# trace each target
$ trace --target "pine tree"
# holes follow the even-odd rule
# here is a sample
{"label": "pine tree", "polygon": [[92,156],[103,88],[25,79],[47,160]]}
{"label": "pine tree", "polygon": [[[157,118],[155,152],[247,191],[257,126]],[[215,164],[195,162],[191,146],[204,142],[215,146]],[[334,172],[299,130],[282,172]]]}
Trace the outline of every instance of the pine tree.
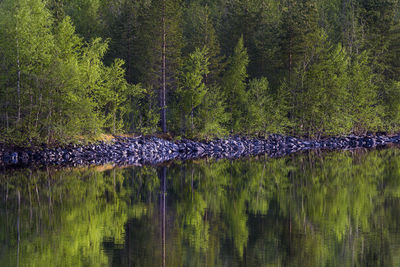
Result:
{"label": "pine tree", "polygon": [[313,51],[314,57],[313,61],[307,69],[299,68],[296,71],[298,79],[297,81],[300,85],[298,93],[299,105],[297,106],[298,110],[291,112],[297,115],[291,120],[296,126],[296,132],[304,134],[320,136],[324,134],[332,135],[349,132],[351,128],[351,121],[347,106],[349,78],[348,72],[349,62],[349,58],[346,52],[341,45],[331,46],[327,40],[325,35],[321,35],[320,40]]}
{"label": "pine tree", "polygon": [[219,75],[221,71],[221,61],[219,40],[217,38],[216,32],[213,23],[210,6],[206,5],[202,5],[197,1],[192,1],[186,9],[185,15],[184,34],[186,47],[184,49],[184,53],[190,53],[197,48],[207,47],[207,56],[209,59],[209,69],[210,73],[206,75],[206,84],[214,83],[219,81]]}
{"label": "pine tree", "polygon": [[383,101],[383,117],[384,129],[389,132],[393,133],[399,131],[400,127],[400,82],[394,80],[390,80],[392,81],[386,83],[384,88],[382,97]]}
{"label": "pine tree", "polygon": [[284,128],[288,127],[286,103],[285,102],[285,97],[278,90],[278,93],[274,93],[268,81],[265,77],[253,79],[249,82],[248,97],[248,102],[249,108],[247,116],[248,118],[247,124],[249,133],[257,133],[261,134],[272,133],[284,133],[286,129]]}
{"label": "pine tree", "polygon": [[252,78],[266,76],[272,83],[274,87],[278,86],[282,77],[281,71],[282,65],[279,55],[279,43],[281,39],[280,32],[280,21],[282,13],[279,6],[279,1],[260,0],[246,1],[235,0],[231,1],[221,1],[225,4],[219,8],[223,10],[222,15],[221,22],[218,28],[223,53],[227,55],[231,54],[237,39],[243,34],[244,44],[247,48],[249,59],[248,73]]}
{"label": "pine tree", "polygon": [[65,13],[71,17],[75,24],[77,33],[84,37],[86,41],[90,41],[92,39],[97,37],[101,37],[101,33],[103,32],[103,24],[101,16],[101,8],[102,0],[69,0],[64,2],[64,7]]}
{"label": "pine tree", "polygon": [[140,37],[137,35],[139,21],[138,20],[140,10],[143,5],[141,1],[129,1],[125,0],[120,2],[119,1],[103,0],[101,11],[102,13],[102,20],[104,21],[103,38],[110,40],[109,43],[110,48],[105,56],[105,62],[111,64],[115,58],[122,58],[125,62],[126,78],[129,83],[138,83],[144,81],[140,81],[140,75],[137,71],[138,67],[135,58],[136,49],[135,44]]}
{"label": "pine tree", "polygon": [[193,53],[191,53],[185,61],[179,80],[179,86],[176,92],[179,98],[177,105],[180,109],[182,120],[182,129],[192,136],[195,130],[195,120],[197,120],[196,116],[198,112],[198,108],[202,103],[207,92],[207,88],[204,82],[206,76],[209,72],[208,68],[209,64],[207,55],[207,51],[206,47],[201,50],[197,48]]}
{"label": "pine tree", "polygon": [[301,84],[296,76],[295,69],[302,69],[303,73],[310,66],[313,56],[313,46],[319,41],[320,29],[318,25],[318,11],[314,0],[297,1],[291,0],[283,0],[282,5],[281,27],[280,31],[281,37],[280,51],[284,75],[286,79],[286,84],[289,91],[291,99],[289,103],[291,107],[289,115],[293,122],[295,114],[301,108],[297,105],[301,102],[297,98],[300,92],[302,84]]}
{"label": "pine tree", "polygon": [[[198,111],[198,129],[197,135],[202,138],[210,138],[223,136],[227,134],[226,126],[229,120],[229,115],[226,111],[226,105],[224,96],[221,92],[221,88],[217,85],[211,85],[207,88],[207,92],[204,98],[203,103],[201,107]],[[212,116],[209,115],[212,114]]]}
{"label": "pine tree", "polygon": [[182,6],[180,0],[167,1],[165,0],[157,0],[150,3],[143,3],[138,11],[140,15],[137,17],[136,34],[137,37],[134,43],[132,60],[135,64],[133,72],[136,77],[135,82],[141,82],[145,88],[152,90],[157,90],[159,98],[160,123],[163,133],[167,130],[166,126],[167,120],[167,105],[169,102],[169,96],[176,88],[176,82],[177,72],[181,64],[181,51],[183,46],[182,27]]}
{"label": "pine tree", "polygon": [[307,50],[318,38],[319,27],[318,26],[318,15],[315,2],[312,0],[301,1],[287,0],[283,2],[283,13],[281,18],[282,22],[281,26],[282,42],[281,46],[283,58],[287,72],[289,84],[291,80],[294,68],[298,66],[300,62],[304,63],[303,59]]}
{"label": "pine tree", "polygon": [[244,45],[243,41],[243,37],[240,37],[234,51],[233,55],[229,58],[227,70],[224,74],[222,82],[226,99],[227,106],[228,112],[231,116],[228,127],[231,131],[238,132],[243,130],[243,121],[247,110],[246,78],[247,80],[247,68],[249,61],[247,51]]}
{"label": "pine tree", "polygon": [[365,51],[353,59],[349,67],[349,73],[350,77],[349,84],[349,98],[348,100],[349,106],[348,110],[352,119],[352,131],[358,133],[364,133],[368,131],[376,131],[381,128],[381,123],[382,107],[379,102],[378,94],[378,90],[374,80],[375,75],[373,73],[370,66],[368,65],[369,59]]}
{"label": "pine tree", "polygon": [[389,67],[391,54],[389,50],[391,37],[391,30],[394,25],[395,19],[395,1],[391,0],[384,0],[380,1],[372,0],[367,0],[363,1],[358,1],[359,6],[360,18],[364,24],[365,39],[362,48],[370,52],[371,53],[372,67],[375,74],[377,75],[375,79],[379,81],[382,90],[390,74],[388,70]]}

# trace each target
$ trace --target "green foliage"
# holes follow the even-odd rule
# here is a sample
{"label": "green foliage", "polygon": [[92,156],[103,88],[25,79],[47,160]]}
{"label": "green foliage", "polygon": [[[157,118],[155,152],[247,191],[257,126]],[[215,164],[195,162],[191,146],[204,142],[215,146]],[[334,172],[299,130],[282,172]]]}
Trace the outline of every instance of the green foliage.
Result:
{"label": "green foliage", "polygon": [[64,9],[66,14],[69,15],[77,26],[77,31],[80,35],[84,36],[86,40],[90,40],[99,36],[99,35],[103,30],[103,21],[101,15],[101,10],[102,0],[70,0],[66,1],[64,0]]}
{"label": "green foliage", "polygon": [[206,55],[207,49],[205,48],[201,49],[196,48],[196,50],[188,56],[187,60],[184,62],[179,80],[179,85],[176,92],[178,95],[178,107],[181,113],[182,120],[181,123],[182,132],[186,132],[192,136],[196,128],[195,123],[198,108],[202,103],[207,91],[204,81],[205,76],[209,73],[208,67],[209,63]]}
{"label": "green foliage", "polygon": [[[118,59],[109,67],[103,65],[102,59],[107,50],[108,44],[97,38],[88,43],[84,43],[82,39],[76,35],[70,17],[67,16],[57,24],[52,23],[51,16],[41,1],[27,0],[22,0],[14,5],[7,1],[1,4],[1,10],[4,14],[2,24],[4,24],[1,45],[8,58],[3,58],[3,64],[11,64],[12,68],[7,68],[2,80],[8,91],[16,92],[14,100],[6,99],[14,105],[5,107],[7,121],[1,125],[6,131],[12,133],[14,139],[19,140],[39,141],[44,140],[51,142],[55,140],[62,141],[82,135],[92,136],[100,133],[104,129],[114,133],[127,128],[124,122],[129,104],[128,99],[140,93],[140,87],[127,84],[123,67],[123,61]],[[18,16],[12,16],[14,11]],[[13,43],[18,45],[9,46]]]}
{"label": "green foliage", "polygon": [[125,127],[124,123],[124,119],[128,109],[130,102],[128,101],[130,97],[134,97],[141,93],[141,88],[138,86],[130,85],[126,82],[125,77],[125,71],[123,68],[124,61],[120,59],[116,59],[113,64],[109,68],[105,68],[104,79],[104,86],[109,89],[106,95],[101,96],[102,109],[105,114],[105,120],[106,118],[105,127],[112,133],[122,132]]}
{"label": "green foliage", "polygon": [[400,130],[400,123],[399,125],[400,119],[400,83],[392,80],[392,83],[385,86],[383,96],[384,106],[384,118],[385,128],[392,132]]}
{"label": "green foliage", "polygon": [[159,111],[157,107],[157,99],[156,92],[151,88],[142,88],[139,83],[138,88],[141,88],[141,93],[131,98],[128,114],[130,126],[129,130],[136,132],[140,132],[146,134],[152,134],[156,133],[159,129]]}
{"label": "green foliage", "polygon": [[201,5],[200,1],[192,1],[186,9],[185,15],[184,34],[186,47],[184,47],[184,52],[189,53],[200,47],[207,47],[206,54],[210,65],[208,66],[209,72],[206,76],[205,83],[208,85],[219,81],[219,75],[222,69],[220,51],[220,46],[217,34],[213,24],[210,5]]}
{"label": "green foliage", "polygon": [[382,127],[381,123],[382,107],[379,103],[379,99],[377,93],[377,87],[375,84],[374,78],[375,78],[370,66],[368,64],[369,59],[365,52],[355,57],[351,64],[349,74],[350,74],[349,95],[349,106],[348,111],[352,117],[352,131],[358,133],[364,133],[367,131],[376,131]]}
{"label": "green foliage", "polygon": [[298,109],[291,112],[297,113],[298,126],[303,133],[320,135],[324,133],[332,135],[338,134],[349,131],[351,126],[347,109],[346,102],[348,95],[348,88],[349,78],[348,73],[349,59],[346,52],[340,45],[331,48],[322,36],[321,41],[312,52],[315,62],[307,69],[302,68],[297,70],[299,87],[298,94]]}
{"label": "green foliage", "polygon": [[281,89],[276,93],[272,92],[267,79],[264,77],[258,79],[254,79],[249,82],[248,97],[249,105],[248,118],[247,122],[249,126],[248,129],[252,132],[265,134],[270,133],[284,133],[285,129],[288,125],[286,110],[285,96],[280,93]]}
{"label": "green foliage", "polygon": [[[160,130],[161,114],[165,109],[170,132],[181,136],[206,138],[230,134],[262,134],[273,132],[318,136],[379,131],[399,131],[397,84],[399,80],[399,15],[400,6],[397,0],[335,1],[321,0],[253,0],[249,1],[229,0],[142,0],[138,1],[84,0],[2,0],[0,4],[0,127],[2,139],[24,143],[66,141],[81,136],[94,136],[102,132],[117,133],[125,131],[152,134]],[[166,108],[162,100],[165,85]]]}
{"label": "green foliage", "polygon": [[246,97],[246,89],[247,69],[248,63],[249,61],[247,51],[244,45],[242,36],[235,47],[233,55],[229,58],[228,63],[227,69],[225,73],[222,81],[224,92],[226,99],[227,111],[231,117],[227,127],[232,131],[239,132],[243,130],[243,122],[245,115],[247,112],[247,105],[248,101]]}
{"label": "green foliage", "polygon": [[202,106],[199,110],[198,119],[199,130],[198,135],[201,138],[209,138],[225,136],[228,132],[224,126],[228,123],[229,116],[226,112],[226,107],[224,95],[221,91],[220,87],[216,85],[211,85],[207,88],[207,92],[204,98]]}
{"label": "green foliage", "polygon": [[304,67],[304,64],[308,64],[312,57],[313,56],[309,53],[313,46],[319,42],[321,30],[318,24],[318,10],[315,0],[295,1],[297,0],[287,0],[282,2],[282,15],[280,23],[280,32],[281,38],[280,51],[286,76],[290,86],[292,86],[292,79],[294,76],[294,69]]}

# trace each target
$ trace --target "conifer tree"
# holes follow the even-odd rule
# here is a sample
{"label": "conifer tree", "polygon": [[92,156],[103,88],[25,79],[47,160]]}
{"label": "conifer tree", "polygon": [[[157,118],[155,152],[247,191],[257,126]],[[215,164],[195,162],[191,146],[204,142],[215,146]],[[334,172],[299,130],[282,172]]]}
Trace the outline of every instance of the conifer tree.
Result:
{"label": "conifer tree", "polygon": [[247,51],[244,46],[243,37],[240,37],[234,49],[233,55],[229,58],[228,63],[227,69],[223,77],[223,85],[227,106],[227,110],[230,116],[231,116],[228,127],[231,131],[235,131],[235,132],[243,130],[243,123],[245,115],[247,111],[246,78],[247,80],[247,68],[249,61]]}
{"label": "conifer tree", "polygon": [[341,45],[332,46],[327,41],[325,35],[321,35],[321,38],[314,51],[314,60],[307,69],[297,67],[296,74],[299,84],[298,97],[299,101],[298,110],[293,110],[292,113],[297,115],[292,122],[297,124],[296,131],[304,134],[320,136],[323,134],[333,135],[348,132],[351,128],[351,122],[347,107],[349,76],[347,72],[349,65],[349,58],[346,52]]}
{"label": "conifer tree", "polygon": [[269,85],[268,80],[264,77],[260,78],[255,78],[249,82],[248,97],[248,105],[249,107],[247,117],[248,119],[247,124],[249,133],[258,133],[262,134],[271,133],[284,133],[286,129],[284,128],[288,127],[287,114],[286,115],[287,110],[284,96],[280,92],[274,93]]}
{"label": "conifer tree", "polygon": [[281,78],[281,64],[279,54],[279,47],[281,38],[280,33],[280,25],[281,11],[279,5],[279,1],[259,0],[247,1],[234,0],[232,1],[220,1],[224,3],[222,15],[221,22],[218,29],[222,50],[225,55],[231,54],[236,41],[242,34],[244,38],[244,44],[247,48],[249,59],[248,73],[252,78],[266,76],[275,87],[279,85]]}
{"label": "conifer tree", "polygon": [[201,50],[197,48],[193,53],[191,53],[185,61],[179,80],[179,86],[177,90],[178,100],[178,106],[182,115],[182,128],[192,137],[195,129],[195,119],[197,122],[196,114],[197,116],[199,106],[201,105],[207,92],[207,88],[204,82],[206,76],[209,72],[208,68],[209,64],[207,55],[207,51],[206,47]]}
{"label": "conifer tree", "polygon": [[88,41],[92,39],[97,37],[101,37],[101,33],[103,32],[103,23],[101,15],[101,8],[102,0],[69,0],[64,2],[64,7],[65,13],[71,17],[74,22],[76,29],[76,31]]}
{"label": "conifer tree", "polygon": [[316,8],[316,4],[314,0],[299,1],[291,0],[285,0],[283,3],[283,13],[281,18],[282,22],[281,26],[282,42],[281,46],[283,59],[285,66],[289,83],[290,84],[294,68],[298,66],[301,61],[304,65],[303,59],[306,52],[309,47],[318,40],[318,34],[319,30],[318,23],[318,12]]}
{"label": "conifer tree", "polygon": [[288,132],[318,136],[327,134],[362,133],[373,130],[396,131],[400,128],[399,117],[400,37],[399,4],[397,0],[276,0],[215,0],[118,0],[1,0],[0,5],[0,132],[5,136],[16,139],[42,142],[82,135],[95,135],[103,131],[115,133],[126,130],[153,134],[159,130],[204,138],[231,133],[249,133]]}
{"label": "conifer tree", "polygon": [[[198,136],[202,138],[207,138],[220,137],[226,135],[228,131],[227,132],[226,126],[229,121],[229,115],[227,112],[225,98],[223,94],[221,94],[221,88],[217,85],[209,85],[201,107],[198,111]],[[212,114],[212,116],[209,115]]]}
{"label": "conifer tree", "polygon": [[135,62],[135,74],[137,77],[134,81],[142,83],[144,87],[157,91],[159,97],[160,125],[163,131],[167,131],[166,126],[167,105],[169,102],[169,96],[176,88],[176,82],[177,72],[181,64],[181,50],[183,46],[182,33],[182,5],[180,0],[164,1],[166,0],[156,0],[149,3],[143,3],[139,10],[140,14],[137,18],[137,28],[136,33],[137,37],[133,51],[132,61]]}
{"label": "conifer tree", "polygon": [[186,47],[184,49],[187,54],[193,51],[197,48],[203,47],[207,48],[207,56],[209,59],[209,69],[210,73],[206,75],[205,83],[210,84],[219,81],[219,75],[221,71],[221,65],[220,46],[213,23],[210,6],[206,5],[201,5],[198,1],[192,1],[189,5],[186,10],[185,16],[184,33]]}
{"label": "conifer tree", "polygon": [[368,65],[369,59],[366,52],[364,52],[354,58],[349,66],[349,73],[350,77],[349,84],[349,98],[348,100],[349,106],[348,110],[352,119],[352,132],[360,133],[364,133],[367,131],[376,131],[381,128],[381,116],[383,111],[381,105],[379,105],[378,90],[374,80],[375,75],[374,75],[370,66]]}

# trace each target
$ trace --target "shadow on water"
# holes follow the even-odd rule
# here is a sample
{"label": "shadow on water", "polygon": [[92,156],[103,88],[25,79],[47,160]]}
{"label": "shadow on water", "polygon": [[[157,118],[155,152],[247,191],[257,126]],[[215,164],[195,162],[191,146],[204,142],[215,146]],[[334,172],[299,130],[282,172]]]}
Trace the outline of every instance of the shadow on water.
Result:
{"label": "shadow on water", "polygon": [[20,169],[0,174],[0,266],[273,266],[400,266],[400,151],[397,147],[383,150],[365,150],[322,153],[312,151],[277,159],[262,157],[233,160],[202,160],[172,163],[168,165],[120,168],[109,166],[57,170],[48,168],[43,170]]}

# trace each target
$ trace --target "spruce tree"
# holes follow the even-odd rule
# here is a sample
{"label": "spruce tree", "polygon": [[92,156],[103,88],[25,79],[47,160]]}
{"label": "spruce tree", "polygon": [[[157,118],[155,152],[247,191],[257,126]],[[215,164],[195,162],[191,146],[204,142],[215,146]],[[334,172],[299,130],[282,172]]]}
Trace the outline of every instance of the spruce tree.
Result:
{"label": "spruce tree", "polygon": [[103,30],[103,23],[101,15],[101,11],[102,0],[69,0],[64,2],[64,7],[65,13],[71,17],[74,22],[76,29],[77,33],[84,37],[86,41],[90,41],[92,39],[97,37],[101,37]]}
{"label": "spruce tree", "polygon": [[247,68],[249,61],[247,51],[244,46],[243,37],[240,37],[234,49],[233,55],[229,58],[226,72],[224,74],[222,82],[227,105],[227,110],[231,118],[228,124],[229,129],[234,132],[239,132],[243,130],[244,118],[247,111],[247,101],[246,86],[247,72]]}
{"label": "spruce tree", "polygon": [[266,76],[276,89],[279,85],[281,78],[281,70],[282,66],[279,55],[279,46],[281,38],[280,33],[280,20],[282,13],[278,1],[259,0],[247,1],[234,0],[232,1],[221,1],[224,3],[222,15],[221,22],[218,28],[218,32],[220,37],[222,50],[225,55],[231,54],[236,41],[242,34],[244,38],[244,43],[248,52],[249,60],[248,73],[252,78]]}
{"label": "spruce tree", "polygon": [[349,67],[349,73],[350,77],[349,84],[349,97],[348,101],[349,105],[348,112],[349,110],[352,120],[352,131],[356,133],[364,133],[368,131],[376,131],[381,128],[381,116],[383,111],[378,96],[378,88],[375,83],[375,77],[370,66],[368,64],[370,61],[366,51],[354,57]]}
{"label": "spruce tree", "polygon": [[248,133],[256,133],[260,134],[275,133],[284,133],[288,126],[286,102],[285,96],[281,94],[279,89],[275,94],[269,84],[268,80],[264,77],[260,78],[255,78],[249,82],[248,97],[248,114],[246,114],[247,119]]}
{"label": "spruce tree", "polygon": [[190,54],[183,65],[183,66],[179,80],[179,86],[176,92],[179,98],[177,105],[180,109],[182,121],[181,122],[183,132],[189,133],[189,136],[193,136],[197,122],[197,115],[199,106],[203,103],[203,100],[207,92],[207,88],[204,81],[206,76],[209,72],[208,68],[209,64],[207,55],[207,51],[206,47],[201,50],[197,48],[194,52]]}
{"label": "spruce tree", "polygon": [[205,82],[208,84],[219,82],[219,75],[221,71],[221,64],[220,45],[213,23],[210,6],[206,5],[202,5],[197,1],[192,1],[186,9],[185,15],[184,34],[186,47],[184,49],[185,53],[190,53],[197,48],[207,47],[207,56],[209,59],[209,72],[206,76]]}
{"label": "spruce tree", "polygon": [[290,109],[289,116],[293,122],[297,112],[302,109],[298,106],[301,100],[297,98],[301,92],[302,83],[302,79],[297,76],[296,72],[301,69],[301,72],[305,72],[310,65],[313,57],[313,49],[315,45],[319,41],[320,29],[318,25],[318,12],[315,0],[296,1],[294,0],[283,0],[282,5],[281,27],[280,31],[281,37],[280,50],[282,66],[287,88],[290,94],[290,102],[289,100]]}
{"label": "spruce tree", "polygon": [[292,111],[296,116],[291,120],[295,125],[295,132],[302,134],[320,136],[324,134],[332,135],[349,132],[352,126],[349,112],[347,107],[349,78],[348,72],[349,64],[349,58],[346,52],[341,45],[332,46],[327,41],[325,35],[321,35],[320,40],[313,51],[314,59],[306,69],[297,67],[296,71],[297,83],[299,83],[298,98],[299,102],[296,111]]}
{"label": "spruce tree", "polygon": [[160,112],[160,125],[162,130],[166,132],[167,106],[170,101],[169,95],[177,88],[177,72],[182,62],[181,55],[181,51],[183,46],[182,27],[182,5],[180,0],[174,0],[170,1],[162,0],[156,0],[149,3],[143,3],[140,5],[139,14],[137,18],[136,33],[137,38],[132,49],[132,62],[135,62],[135,68],[134,72],[137,78],[134,81],[142,83],[145,88],[156,91],[159,97],[159,103],[158,108]]}

